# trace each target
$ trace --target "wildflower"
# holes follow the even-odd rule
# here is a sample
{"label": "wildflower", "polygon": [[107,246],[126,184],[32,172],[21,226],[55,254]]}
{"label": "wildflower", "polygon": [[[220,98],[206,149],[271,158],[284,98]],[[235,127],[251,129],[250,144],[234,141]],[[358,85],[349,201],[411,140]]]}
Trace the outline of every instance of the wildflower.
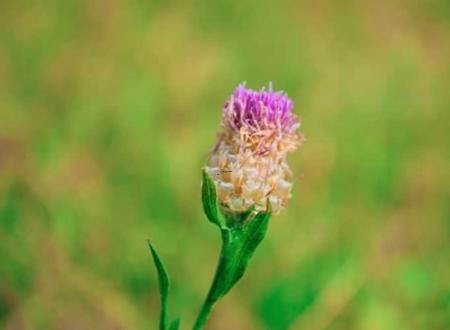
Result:
{"label": "wildflower", "polygon": [[[273,92],[271,84],[267,90],[254,91],[241,84],[225,103],[223,109],[220,133],[207,165],[203,171],[201,198],[204,212],[209,221],[217,226],[220,230],[222,241],[222,246],[214,278],[194,324],[193,329],[198,330],[204,329],[214,305],[232,289],[245,273],[251,258],[259,245],[265,237],[272,214],[278,214],[290,197],[292,185],[292,174],[287,164],[287,155],[296,149],[304,138],[297,131],[301,124],[292,112],[293,102],[282,92]],[[179,329],[179,319],[170,320],[167,304],[167,297],[169,290],[169,280],[164,267],[154,247],[148,243],[158,272],[161,300],[160,329]]]}
{"label": "wildflower", "polygon": [[216,186],[218,198],[220,205],[225,212],[243,212],[253,207],[258,211],[265,210],[269,199],[274,214],[279,213],[290,197],[292,186],[292,174],[286,161],[287,155],[298,147],[304,137],[296,131],[300,126],[300,122],[292,112],[293,103],[284,92],[274,92],[270,84],[267,91],[263,88],[259,91],[248,89],[241,83],[224,105],[221,123],[221,131],[218,136],[218,140],[212,152],[205,170],[213,180]]}

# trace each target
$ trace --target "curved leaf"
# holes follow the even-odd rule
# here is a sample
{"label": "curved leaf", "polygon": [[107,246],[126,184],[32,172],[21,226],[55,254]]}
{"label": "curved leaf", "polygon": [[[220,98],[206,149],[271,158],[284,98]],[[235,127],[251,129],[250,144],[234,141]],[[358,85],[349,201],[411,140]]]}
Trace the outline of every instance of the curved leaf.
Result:
{"label": "curved leaf", "polygon": [[223,242],[222,249],[217,270],[210,293],[210,299],[216,301],[227,293],[241,278],[245,272],[249,261],[253,255],[257,247],[261,242],[265,236],[271,216],[271,209],[267,211],[258,213],[252,218],[242,225],[230,229],[226,228],[222,228],[222,238]]}
{"label": "curved leaf", "polygon": [[223,222],[222,217],[220,213],[218,204],[215,184],[208,174],[203,169],[202,174],[203,179],[202,184],[202,198],[203,210],[209,221],[221,227]]}
{"label": "curved leaf", "polygon": [[157,270],[159,286],[161,301],[160,326],[160,330],[168,330],[168,313],[167,302],[169,290],[169,280],[164,266],[159,256],[156,251],[153,247],[149,240],[147,242],[150,249]]}

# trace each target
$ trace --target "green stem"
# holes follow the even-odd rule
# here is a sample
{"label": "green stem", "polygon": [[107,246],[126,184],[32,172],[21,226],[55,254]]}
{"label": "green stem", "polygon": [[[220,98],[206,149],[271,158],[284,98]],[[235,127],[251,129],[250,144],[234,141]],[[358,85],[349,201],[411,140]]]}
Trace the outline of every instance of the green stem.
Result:
{"label": "green stem", "polygon": [[248,262],[253,254],[256,248],[264,237],[267,230],[271,214],[270,212],[260,212],[249,221],[241,225],[230,228],[221,226],[222,246],[221,251],[213,281],[211,286],[194,325],[193,330],[202,330],[206,323],[213,307],[215,303],[231,290],[234,285],[241,279],[247,267]]}
{"label": "green stem", "polygon": [[221,255],[220,255],[213,281],[210,288],[207,296],[202,306],[196,321],[194,325],[193,330],[199,330],[203,329],[207,321],[212,310],[213,305],[217,302],[216,294],[217,289],[217,285],[219,278],[223,274],[221,270],[224,251],[225,247],[222,245]]}
{"label": "green stem", "polygon": [[206,299],[203,304],[197,319],[193,328],[193,330],[200,330],[204,328],[211,312],[213,305],[215,302],[208,299]]}

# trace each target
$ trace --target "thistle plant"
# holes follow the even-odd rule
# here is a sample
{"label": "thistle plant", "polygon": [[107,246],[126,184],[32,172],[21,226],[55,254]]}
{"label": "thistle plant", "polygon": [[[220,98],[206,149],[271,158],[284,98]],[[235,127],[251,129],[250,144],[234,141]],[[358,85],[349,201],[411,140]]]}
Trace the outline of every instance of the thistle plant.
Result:
{"label": "thistle plant", "polygon": [[[225,103],[223,108],[220,133],[207,163],[202,172],[202,202],[204,212],[209,221],[219,228],[222,240],[222,246],[216,271],[210,288],[201,308],[193,328],[195,330],[203,329],[215,303],[225,295],[241,279],[254,252],[265,236],[271,216],[279,213],[291,197],[292,181],[292,173],[287,163],[287,155],[298,147],[304,137],[297,131],[301,124],[292,111],[293,103],[284,92],[274,92],[271,85],[265,90],[255,91],[247,88],[242,83]],[[158,273],[161,297],[160,330],[174,330],[179,328],[179,320],[170,321],[167,305],[169,282],[165,269],[154,248],[150,245],[152,254]]]}

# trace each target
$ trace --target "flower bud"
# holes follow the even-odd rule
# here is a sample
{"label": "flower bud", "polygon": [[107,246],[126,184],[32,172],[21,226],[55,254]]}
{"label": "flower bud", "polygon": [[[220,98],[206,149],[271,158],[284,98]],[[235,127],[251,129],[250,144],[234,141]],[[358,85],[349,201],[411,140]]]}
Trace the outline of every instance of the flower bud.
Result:
{"label": "flower bud", "polygon": [[287,164],[287,155],[298,147],[304,137],[296,132],[300,126],[300,122],[292,112],[293,102],[282,92],[273,92],[271,85],[267,91],[263,88],[259,91],[248,89],[242,83],[224,104],[221,123],[221,131],[218,136],[218,140],[210,156],[208,163],[205,169],[216,185],[218,199],[221,207],[227,212],[243,212],[252,207],[257,211],[266,210],[268,199],[271,204],[273,213],[277,214],[287,202],[291,195],[292,183],[292,174]]}

